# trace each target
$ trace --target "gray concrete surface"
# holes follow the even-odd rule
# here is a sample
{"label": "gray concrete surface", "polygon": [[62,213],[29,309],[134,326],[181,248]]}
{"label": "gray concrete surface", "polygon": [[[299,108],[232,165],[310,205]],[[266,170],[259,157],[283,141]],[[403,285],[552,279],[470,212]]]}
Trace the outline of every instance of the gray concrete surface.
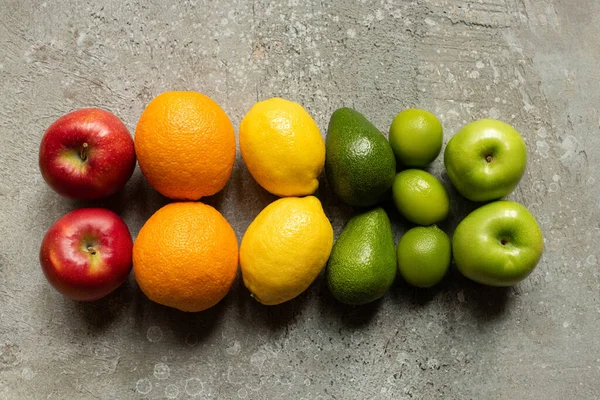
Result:
{"label": "gray concrete surface", "polygon": [[[261,399],[600,399],[600,217],[600,113],[600,3],[594,0],[512,0],[252,1],[118,1],[34,1],[0,0],[0,339],[0,399],[160,399],[164,398]],[[325,132],[329,115],[339,106],[352,106],[362,111],[385,133],[396,113],[408,106],[430,109],[443,121],[446,142],[466,121],[489,116],[511,122],[526,138],[530,157],[526,175],[511,198],[526,204],[539,220],[547,242],[543,259],[532,277],[510,290],[492,290],[472,284],[453,272],[438,289],[417,292],[399,281],[381,303],[359,309],[342,307],[332,300],[321,278],[297,300],[269,309],[254,302],[239,280],[223,302],[207,312],[188,315],[150,303],[137,288],[133,277],[110,297],[92,304],[79,304],[63,298],[46,283],[37,261],[39,244],[48,226],[67,211],[87,204],[61,198],[45,185],[37,167],[38,142],[51,121],[72,109],[99,105],[119,115],[132,132],[145,103],[164,90],[193,89],[208,94],[223,106],[236,126],[255,101],[278,95],[303,103]],[[241,236],[252,219],[273,198],[254,183],[238,155],[233,177],[223,192],[208,200],[222,211]],[[145,220],[167,200],[154,193],[137,170],[124,192],[100,203],[121,213],[135,235]],[[324,181],[319,194],[338,234],[351,211],[334,200]],[[445,227],[449,233],[471,207],[451,191],[454,213]],[[440,156],[431,169],[449,187]],[[408,225],[393,214],[397,237]]]}

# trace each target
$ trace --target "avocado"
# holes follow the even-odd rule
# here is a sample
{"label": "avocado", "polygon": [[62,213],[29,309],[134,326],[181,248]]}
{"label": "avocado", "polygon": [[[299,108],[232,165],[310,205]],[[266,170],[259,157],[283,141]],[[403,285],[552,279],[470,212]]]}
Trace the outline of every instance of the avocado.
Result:
{"label": "avocado", "polygon": [[382,133],[360,113],[350,108],[342,108],[335,111],[332,115],[329,123],[326,140],[326,162],[325,166],[328,179],[334,192],[344,202],[350,205],[360,207],[367,207],[372,206],[382,201],[389,192],[396,176],[396,161],[392,148]]}
{"label": "avocado", "polygon": [[330,291],[337,300],[343,303],[353,305],[365,304],[376,300],[383,296],[392,285],[396,275],[397,261],[394,241],[390,221],[385,211],[381,207],[359,214],[350,219],[339,236],[333,247],[326,271],[327,282]]}

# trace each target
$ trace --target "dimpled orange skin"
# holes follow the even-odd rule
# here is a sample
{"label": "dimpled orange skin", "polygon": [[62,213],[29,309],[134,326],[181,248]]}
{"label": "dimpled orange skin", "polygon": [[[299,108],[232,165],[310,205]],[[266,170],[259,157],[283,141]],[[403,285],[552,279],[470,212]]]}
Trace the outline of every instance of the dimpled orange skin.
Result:
{"label": "dimpled orange skin", "polygon": [[214,208],[202,203],[190,202],[170,203],[160,209],[145,223],[134,242],[133,251],[133,269],[138,285],[148,298],[154,302],[188,312],[197,312],[210,308],[223,299],[230,289],[237,273],[238,265],[238,243],[233,229],[222,215]]}
{"label": "dimpled orange skin", "polygon": [[236,154],[235,131],[229,119],[221,107],[209,97],[197,92],[164,92],[151,101],[142,114],[137,125],[134,139],[135,149],[141,171],[153,188],[166,197],[182,200],[197,200],[205,196],[210,196],[222,190],[230,178]]}

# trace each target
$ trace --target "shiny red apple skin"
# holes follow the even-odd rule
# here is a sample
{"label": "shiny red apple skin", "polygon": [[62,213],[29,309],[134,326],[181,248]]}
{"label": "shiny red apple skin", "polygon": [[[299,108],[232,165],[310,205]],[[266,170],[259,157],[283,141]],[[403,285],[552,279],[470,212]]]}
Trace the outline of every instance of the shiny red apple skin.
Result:
{"label": "shiny red apple skin", "polygon": [[136,160],[133,140],[128,130],[121,120],[110,112],[96,108],[86,108],[71,112],[61,117],[51,124],[42,137],[39,152],[39,167],[45,180],[53,190],[66,197],[84,200],[97,200],[112,194],[124,187],[134,171]]}
{"label": "shiny red apple skin", "polygon": [[101,208],[81,208],[68,213],[55,222],[47,232],[41,243],[40,258],[42,269],[48,281],[63,295],[78,301],[91,301],[99,299],[111,293],[125,281],[132,267],[132,250],[133,244],[130,232],[124,221],[114,212]]}

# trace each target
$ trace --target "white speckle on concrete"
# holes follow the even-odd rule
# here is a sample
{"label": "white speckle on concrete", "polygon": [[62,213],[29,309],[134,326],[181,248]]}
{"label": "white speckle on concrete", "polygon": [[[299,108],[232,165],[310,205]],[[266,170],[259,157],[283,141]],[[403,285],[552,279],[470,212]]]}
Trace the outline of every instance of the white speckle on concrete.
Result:
{"label": "white speckle on concrete", "polygon": [[544,183],[541,181],[534,181],[531,187],[532,192],[533,192],[539,195],[543,195],[546,189]]}
{"label": "white speckle on concrete", "polygon": [[22,369],[21,376],[24,380],[29,381],[31,381],[35,376],[35,374],[30,367],[26,367]]}
{"label": "white speckle on concrete", "polygon": [[521,44],[514,31],[512,30],[508,30],[504,32],[504,37],[508,46],[510,50],[520,55],[524,54],[523,53],[523,48]]}
{"label": "white speckle on concrete", "polygon": [[560,175],[556,174],[554,174],[552,178],[552,179],[554,182],[558,182],[560,179]]}
{"label": "white speckle on concrete", "polygon": [[204,390],[204,385],[202,381],[198,378],[190,378],[186,381],[185,388],[185,392],[190,396],[197,396],[201,394]]}
{"label": "white speckle on concrete", "polygon": [[156,363],[154,367],[154,377],[160,380],[163,380],[168,378],[170,374],[170,369],[168,365],[164,363]]}
{"label": "white speckle on concrete", "polygon": [[364,340],[364,335],[362,332],[358,331],[354,331],[351,336],[352,343],[355,345],[357,345],[363,342]]}
{"label": "white speckle on concrete", "polygon": [[540,127],[537,132],[537,135],[541,138],[546,138],[548,136],[547,129],[544,127]]}
{"label": "white speckle on concrete", "polygon": [[481,69],[485,67],[485,64],[480,60],[476,62],[476,68]]}
{"label": "white speckle on concrete", "polygon": [[152,389],[152,383],[146,378],[145,378],[138,380],[136,383],[136,391],[141,394],[144,395],[149,393]]}
{"label": "white speckle on concrete", "polygon": [[460,290],[457,294],[458,301],[461,303],[464,303],[465,301],[465,299],[464,290]]}
{"label": "white speckle on concrete", "polygon": [[228,383],[230,383],[236,385],[240,385],[244,384],[245,378],[247,374],[246,370],[245,369],[240,367],[240,368],[229,366],[228,369],[226,378]]}
{"label": "white speckle on concrete", "polygon": [[355,29],[351,28],[349,28],[346,33],[349,38],[354,38],[356,37],[356,33]]}
{"label": "white speckle on concrete", "polygon": [[573,135],[569,135],[561,142],[561,146],[565,151],[561,157],[559,158],[562,160],[566,160],[576,155],[578,147],[578,140]]}
{"label": "white speckle on concrete", "polygon": [[427,360],[427,364],[428,368],[433,369],[438,369],[440,368],[440,364],[438,360],[434,358],[431,358]]}
{"label": "white speckle on concrete", "polygon": [[267,358],[267,355],[265,351],[261,349],[252,354],[250,358],[250,363],[255,366],[259,367],[263,365]]}
{"label": "white speckle on concrete", "polygon": [[77,39],[77,44],[78,46],[82,46],[84,43],[86,37],[86,33],[85,32],[81,32],[83,33],[80,33]]}
{"label": "white speckle on concrete", "polygon": [[241,350],[241,346],[240,342],[236,340],[226,349],[226,352],[231,355],[235,355],[239,354],[240,350]]}
{"label": "white speckle on concrete", "polygon": [[552,192],[550,193],[557,192],[559,189],[559,184],[556,182],[551,182],[548,187],[548,192]]}
{"label": "white speckle on concrete", "polygon": [[150,342],[154,343],[158,342],[162,339],[163,335],[162,330],[157,326],[151,326],[147,331],[146,337]]}
{"label": "white speckle on concrete", "polygon": [[379,21],[381,21],[385,18],[384,14],[381,9],[378,9],[375,14],[375,18]]}
{"label": "white speckle on concrete", "polygon": [[242,388],[237,391],[238,398],[239,397],[241,399],[245,399],[247,397],[248,393],[246,389],[244,388]]}
{"label": "white speckle on concrete", "polygon": [[429,26],[435,26],[437,25],[435,21],[429,18],[425,18],[424,22]]}
{"label": "white speckle on concrete", "polygon": [[172,384],[170,384],[165,387],[165,396],[169,399],[176,399],[179,395],[179,389],[176,385]]}
{"label": "white speckle on concrete", "polygon": [[475,70],[471,71],[470,71],[468,75],[471,79],[477,79],[481,76],[480,75],[479,71]]}
{"label": "white speckle on concrete", "polygon": [[547,142],[542,140],[543,141],[536,141],[536,150],[539,155],[543,158],[548,158],[549,156],[549,152],[550,148]]}
{"label": "white speckle on concrete", "polygon": [[594,255],[589,255],[586,260],[586,263],[591,266],[596,266],[597,264],[597,257]]}
{"label": "white speckle on concrete", "polygon": [[564,321],[562,325],[563,327],[564,328],[568,328],[570,325],[570,323],[566,321],[565,322]]}
{"label": "white speckle on concrete", "polygon": [[500,117],[500,112],[497,108],[493,107],[488,112],[489,117],[495,119],[501,118]]}

